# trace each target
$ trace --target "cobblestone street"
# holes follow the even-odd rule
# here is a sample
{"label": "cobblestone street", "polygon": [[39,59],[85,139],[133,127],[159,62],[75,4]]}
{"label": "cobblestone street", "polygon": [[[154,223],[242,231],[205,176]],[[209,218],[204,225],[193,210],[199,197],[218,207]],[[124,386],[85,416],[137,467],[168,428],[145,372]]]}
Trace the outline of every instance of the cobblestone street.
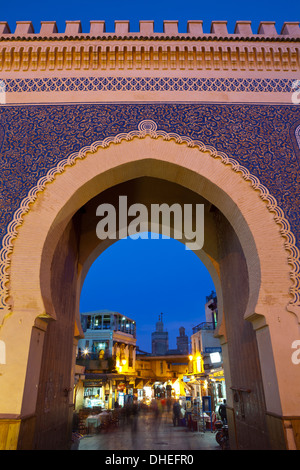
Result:
{"label": "cobblestone street", "polygon": [[174,427],[172,421],[172,414],[165,413],[159,421],[154,418],[152,414],[141,414],[136,420],[133,418],[127,423],[110,430],[86,435],[79,441],[78,450],[155,450],[164,451],[177,450],[175,451],[186,450],[192,451],[199,450],[221,450],[215,439],[215,434],[208,431],[204,433],[191,431],[185,427]]}

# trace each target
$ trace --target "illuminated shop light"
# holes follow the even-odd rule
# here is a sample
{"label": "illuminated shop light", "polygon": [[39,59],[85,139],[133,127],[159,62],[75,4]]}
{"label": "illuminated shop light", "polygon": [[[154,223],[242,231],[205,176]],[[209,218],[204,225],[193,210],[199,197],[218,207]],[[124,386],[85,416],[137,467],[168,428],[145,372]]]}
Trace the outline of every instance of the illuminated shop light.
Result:
{"label": "illuminated shop light", "polygon": [[217,363],[221,362],[221,356],[219,352],[215,352],[210,354],[210,359],[212,363]]}

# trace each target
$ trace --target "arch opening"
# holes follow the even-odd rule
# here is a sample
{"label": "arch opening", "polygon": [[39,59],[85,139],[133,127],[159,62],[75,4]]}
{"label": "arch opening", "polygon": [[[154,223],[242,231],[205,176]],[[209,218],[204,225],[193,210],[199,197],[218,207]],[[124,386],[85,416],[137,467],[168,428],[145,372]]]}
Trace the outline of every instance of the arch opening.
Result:
{"label": "arch opening", "polygon": [[[208,268],[214,280],[219,300],[219,322],[215,333],[221,340],[225,354],[225,377],[230,377],[228,383],[236,383],[235,374],[249,378],[249,372],[240,364],[234,364],[234,358],[242,347],[239,335],[247,339],[248,356],[253,358],[258,356],[258,350],[254,331],[251,324],[243,320],[249,303],[249,275],[245,258],[237,236],[231,225],[219,210],[207,200],[196,193],[176,183],[152,177],[138,177],[113,186],[91,199],[74,214],[63,233],[55,249],[51,269],[50,287],[56,322],[74,309],[78,315],[79,293],[89,268],[96,257],[110,246],[115,240],[99,240],[96,230],[97,222],[97,209],[101,203],[110,203],[117,208],[117,220],[119,195],[127,195],[128,207],[138,202],[144,204],[149,208],[153,203],[164,202],[171,206],[176,202],[185,203],[200,203],[204,204],[205,222],[204,248],[196,253]],[[69,269],[65,266],[62,272],[61,263],[62,258],[71,260],[78,268],[78,278],[71,277],[68,282],[74,287],[67,296],[65,290],[58,285],[62,277],[66,278],[66,273],[74,273],[73,268]],[[236,343],[230,355],[230,360],[226,360],[227,338],[227,331],[225,325],[227,321],[231,324],[239,325],[234,334]],[[252,381],[257,380],[254,402],[253,406],[257,409],[261,409],[262,405],[257,398],[263,395],[260,369],[256,367],[252,372]],[[223,307],[222,269],[228,282],[226,287],[227,305]],[[53,333],[53,340],[49,342],[48,351],[45,356],[47,362],[54,343],[57,339],[57,333]],[[45,375],[43,380],[47,382],[47,369],[46,364],[42,369]],[[233,296],[235,300],[235,308],[229,305]],[[227,312],[227,320],[223,321],[223,310]],[[81,322],[77,320],[78,331],[82,326]],[[263,427],[263,418],[260,414],[260,423]],[[44,403],[44,398],[41,394],[40,403]],[[155,186],[155,195],[151,190]],[[230,368],[228,362],[230,362],[234,370]],[[53,331],[57,330],[54,325]],[[75,247],[70,250],[71,245]]]}

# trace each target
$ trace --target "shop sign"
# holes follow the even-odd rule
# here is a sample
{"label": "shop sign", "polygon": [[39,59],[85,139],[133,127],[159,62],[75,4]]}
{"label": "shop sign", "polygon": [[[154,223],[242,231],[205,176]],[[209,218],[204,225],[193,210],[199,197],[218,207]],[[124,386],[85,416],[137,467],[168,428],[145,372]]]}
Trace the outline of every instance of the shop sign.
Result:
{"label": "shop sign", "polygon": [[215,370],[216,369],[211,369],[211,373],[214,378],[222,378],[224,377],[224,373],[223,369]]}
{"label": "shop sign", "polygon": [[205,347],[204,349],[204,353],[212,353],[217,352],[222,353],[222,348],[220,347]]}
{"label": "shop sign", "polygon": [[102,385],[103,385],[101,380],[99,381],[84,381],[84,386],[85,388],[90,387],[102,387]]}

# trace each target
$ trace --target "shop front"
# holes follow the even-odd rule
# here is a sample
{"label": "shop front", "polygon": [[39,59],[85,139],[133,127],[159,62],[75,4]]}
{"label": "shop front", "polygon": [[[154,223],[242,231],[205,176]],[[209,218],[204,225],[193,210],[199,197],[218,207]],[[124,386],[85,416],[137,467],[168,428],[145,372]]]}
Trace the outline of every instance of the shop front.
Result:
{"label": "shop front", "polygon": [[217,413],[219,409],[219,406],[223,403],[226,398],[226,387],[223,368],[217,369],[212,369],[209,374],[208,379],[208,385],[212,399],[212,409]]}
{"label": "shop front", "polygon": [[157,400],[178,399],[184,393],[179,379],[167,380],[167,381],[146,380],[136,380],[136,394],[138,401],[149,405],[153,399]]}
{"label": "shop front", "polygon": [[86,374],[83,386],[84,388],[83,396],[84,394],[83,407],[86,408],[99,408],[109,410],[114,408],[117,401],[120,406],[124,406],[129,399],[129,397],[133,398],[135,391],[135,377],[120,376],[119,374]]}
{"label": "shop front", "polygon": [[85,380],[84,385],[84,393],[83,408],[99,408],[103,409],[106,408],[105,403],[107,402],[105,392],[106,388],[106,384],[101,380]]}
{"label": "shop front", "polygon": [[123,382],[119,382],[117,386],[116,387],[116,400],[118,403],[120,407],[124,407],[125,405],[126,385],[124,382]]}

